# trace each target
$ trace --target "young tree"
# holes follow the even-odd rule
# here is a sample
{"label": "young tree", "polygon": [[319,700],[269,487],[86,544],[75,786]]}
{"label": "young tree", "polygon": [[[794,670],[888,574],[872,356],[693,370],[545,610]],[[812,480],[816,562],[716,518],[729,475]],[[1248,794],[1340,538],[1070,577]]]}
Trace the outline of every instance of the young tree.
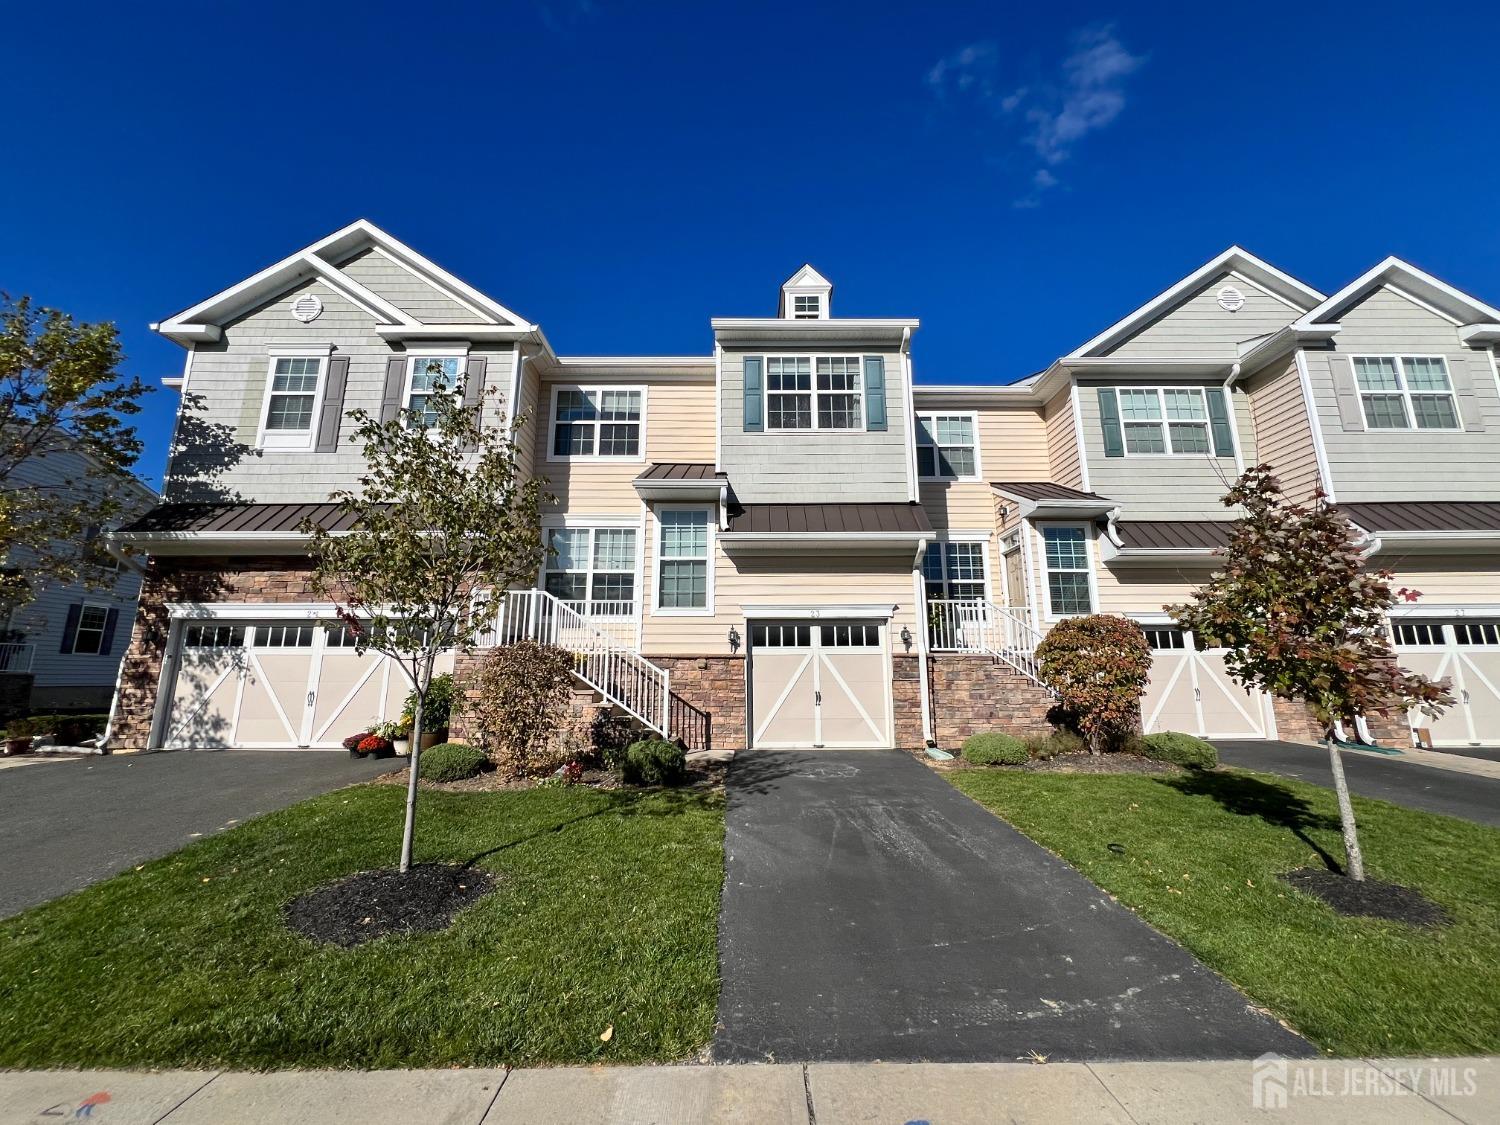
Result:
{"label": "young tree", "polygon": [[1098,614],[1064,619],[1055,625],[1037,648],[1041,678],[1057,694],[1062,708],[1076,716],[1080,731],[1088,743],[1090,754],[1101,755],[1110,742],[1137,731],[1140,720],[1140,701],[1148,681],[1151,659],[1149,646],[1141,628],[1133,622],[1118,616]]}
{"label": "young tree", "polygon": [[1437,712],[1454,701],[1445,682],[1436,683],[1400,668],[1386,631],[1387,613],[1400,600],[1416,600],[1417,591],[1391,588],[1391,571],[1366,569],[1362,535],[1320,490],[1306,506],[1289,501],[1267,464],[1249,469],[1222,499],[1226,506],[1243,508],[1243,516],[1231,528],[1222,566],[1188,603],[1165,607],[1178,623],[1208,645],[1225,648],[1225,666],[1240,683],[1282,699],[1306,703],[1323,726],[1339,805],[1350,877],[1364,879],[1363,861],[1334,726],[1376,710],[1421,705]]}
{"label": "young tree", "polygon": [[468,649],[491,619],[506,587],[533,582],[543,551],[540,529],[541,481],[520,479],[515,459],[515,430],[482,424],[483,403],[464,406],[459,389],[449,390],[438,381],[423,410],[405,410],[384,423],[363,410],[350,411],[367,466],[358,490],[335,491],[340,533],[306,522],[317,585],[335,602],[336,614],[355,639],[356,651],[376,650],[398,664],[416,693],[400,871],[408,871],[411,861],[424,709],[436,659],[443,651]]}
{"label": "young tree", "polygon": [[[88,530],[105,528],[121,511],[125,482],[143,447],[134,428],[123,419],[140,412],[139,398],[150,390],[134,377],[127,379],[117,371],[123,358],[115,325],[79,323],[65,313],[0,294],[0,561],[0,616],[32,601],[46,584],[78,581],[105,582],[108,572],[86,542]],[[54,465],[38,485],[34,471],[40,461]]]}

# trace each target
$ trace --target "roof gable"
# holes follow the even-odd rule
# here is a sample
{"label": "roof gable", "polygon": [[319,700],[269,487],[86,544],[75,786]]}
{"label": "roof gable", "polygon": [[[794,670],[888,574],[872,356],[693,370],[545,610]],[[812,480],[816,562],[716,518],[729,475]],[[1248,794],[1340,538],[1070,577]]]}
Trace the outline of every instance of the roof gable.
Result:
{"label": "roof gable", "polygon": [[1391,255],[1304,314],[1293,327],[1304,328],[1335,323],[1377,289],[1386,288],[1449,319],[1465,338],[1494,338],[1500,331],[1500,311],[1401,259]]}
{"label": "roof gable", "polygon": [[248,309],[262,305],[315,276],[340,295],[371,314],[379,325],[416,328],[434,321],[422,321],[332,264],[349,261],[372,247],[434,292],[436,297],[469,311],[464,322],[499,329],[534,331],[536,327],[366,220],[361,219],[290,255],[242,281],[152,326],[154,330],[183,343],[219,340],[222,325]]}
{"label": "roof gable", "polygon": [[1067,358],[1083,358],[1103,356],[1201,293],[1215,280],[1227,276],[1238,278],[1287,306],[1288,320],[1311,308],[1324,299],[1323,294],[1237,246],[1232,246],[1073,351]]}

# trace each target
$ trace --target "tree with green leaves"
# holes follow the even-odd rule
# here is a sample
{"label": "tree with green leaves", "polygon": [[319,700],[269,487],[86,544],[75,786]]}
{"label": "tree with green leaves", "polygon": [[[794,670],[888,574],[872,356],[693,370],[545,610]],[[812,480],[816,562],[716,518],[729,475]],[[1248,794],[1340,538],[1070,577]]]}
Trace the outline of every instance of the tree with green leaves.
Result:
{"label": "tree with green leaves", "polygon": [[1352,730],[1360,716],[1387,709],[1421,706],[1437,713],[1454,701],[1445,681],[1436,683],[1400,667],[1386,628],[1389,612],[1398,602],[1417,600],[1418,591],[1391,588],[1392,572],[1367,567],[1365,536],[1318,490],[1309,503],[1299,504],[1287,498],[1268,464],[1245,471],[1222,500],[1243,514],[1231,527],[1222,566],[1188,603],[1165,607],[1182,628],[1192,631],[1201,644],[1224,648],[1226,669],[1244,686],[1308,706],[1324,729],[1339,806],[1350,878],[1364,879],[1363,859],[1334,727],[1342,721]]}
{"label": "tree with green leaves", "polygon": [[444,387],[440,365],[434,364],[435,385],[422,410],[402,409],[396,417],[382,422],[362,409],[348,412],[356,427],[351,440],[362,448],[366,468],[357,488],[333,493],[342,532],[305,522],[316,583],[334,603],[336,616],[353,638],[357,652],[375,651],[394,661],[408,679],[416,696],[400,868],[405,873],[411,864],[424,711],[437,657],[447,651],[470,649],[493,617],[506,588],[532,584],[543,555],[539,518],[544,489],[540,480],[522,480],[516,461],[516,428],[482,424],[484,402],[465,406],[460,388]]}
{"label": "tree with green leaves", "polygon": [[0,616],[32,601],[45,585],[56,583],[104,584],[114,579],[103,557],[90,548],[89,534],[107,527],[121,513],[133,467],[143,446],[128,418],[140,412],[140,399],[149,389],[138,379],[120,374],[123,356],[114,324],[80,322],[61,311],[36,305],[30,298],[0,295],[0,553],[6,564],[0,571]]}

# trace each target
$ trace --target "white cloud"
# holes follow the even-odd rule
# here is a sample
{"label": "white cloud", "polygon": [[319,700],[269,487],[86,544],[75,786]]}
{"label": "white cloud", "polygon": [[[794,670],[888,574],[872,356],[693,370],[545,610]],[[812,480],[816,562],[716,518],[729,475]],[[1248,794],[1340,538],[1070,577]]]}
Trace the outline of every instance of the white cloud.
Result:
{"label": "white cloud", "polygon": [[963,47],[940,60],[929,69],[926,80],[929,86],[941,97],[951,92],[979,97],[986,100],[992,96],[998,60],[998,47],[993,41],[979,41]]}
{"label": "white cloud", "polygon": [[1049,188],[1055,186],[1059,181],[1055,174],[1050,171],[1046,168],[1038,168],[1033,177],[1033,183],[1036,188],[1041,189]]}

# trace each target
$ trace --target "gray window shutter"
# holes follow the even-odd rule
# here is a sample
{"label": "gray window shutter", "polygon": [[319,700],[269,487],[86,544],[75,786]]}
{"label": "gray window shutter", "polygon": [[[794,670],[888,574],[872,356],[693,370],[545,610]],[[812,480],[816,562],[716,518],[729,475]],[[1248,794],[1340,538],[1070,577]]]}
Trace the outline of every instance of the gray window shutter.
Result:
{"label": "gray window shutter", "polygon": [[401,399],[405,384],[408,359],[404,356],[393,356],[388,359],[380,416],[382,422],[394,420],[398,415],[402,405]]}
{"label": "gray window shutter", "polygon": [[348,356],[333,356],[329,361],[315,450],[321,453],[336,452],[338,442],[350,360]]}
{"label": "gray window shutter", "polygon": [[63,654],[73,654],[75,637],[81,615],[82,603],[69,604],[59,650]]}
{"label": "gray window shutter", "polygon": [[870,431],[886,431],[888,426],[884,379],[884,365],[883,356],[864,356],[864,365],[866,428]]}
{"label": "gray window shutter", "polygon": [[1359,432],[1365,429],[1363,410],[1351,363],[1347,357],[1339,355],[1329,355],[1327,360],[1335,393],[1342,429],[1349,432]]}
{"label": "gray window shutter", "polygon": [[100,654],[107,655],[111,653],[119,615],[118,608],[109,608],[107,612],[101,643]]}
{"label": "gray window shutter", "polygon": [[1456,399],[1459,416],[1464,430],[1474,432],[1484,432],[1485,426],[1476,393],[1474,380],[1472,376],[1472,365],[1480,361],[1475,357],[1447,357],[1447,363]]}
{"label": "gray window shutter", "polygon": [[1213,438],[1214,456],[1224,458],[1232,458],[1234,454],[1233,429],[1230,419],[1225,390],[1221,387],[1207,387],[1206,398]]}
{"label": "gray window shutter", "polygon": [[746,356],[743,360],[743,431],[748,432],[761,432],[764,428],[763,356]]}
{"label": "gray window shutter", "polygon": [[465,407],[475,407],[480,405],[483,400],[487,362],[487,358],[483,356],[469,356],[466,361],[464,403]]}
{"label": "gray window shutter", "polygon": [[1106,458],[1116,458],[1123,457],[1125,452],[1116,392],[1114,388],[1100,387],[1097,391],[1100,417],[1104,443],[1104,450]]}

